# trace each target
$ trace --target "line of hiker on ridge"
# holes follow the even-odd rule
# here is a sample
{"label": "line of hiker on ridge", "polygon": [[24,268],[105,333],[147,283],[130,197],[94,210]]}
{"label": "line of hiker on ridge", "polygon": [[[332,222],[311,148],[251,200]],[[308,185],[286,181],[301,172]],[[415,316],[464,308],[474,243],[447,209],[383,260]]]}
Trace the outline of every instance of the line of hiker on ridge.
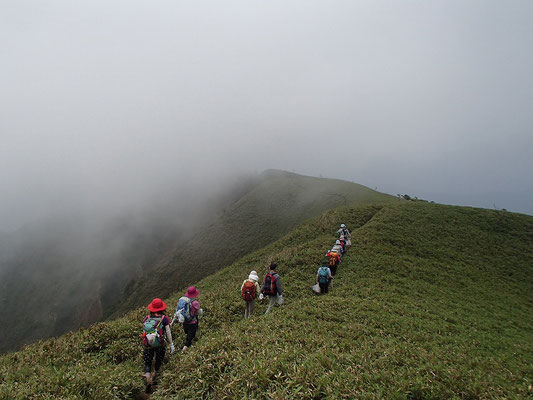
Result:
{"label": "line of hiker on ridge", "polygon": [[321,266],[317,269],[316,283],[313,287],[313,291],[318,294],[327,294],[332,281],[337,272],[337,269],[344,255],[351,246],[351,234],[345,224],[341,224],[340,228],[337,232],[339,239],[337,239],[331,250],[326,253],[326,259],[323,261]]}
{"label": "line of hiker on ridge", "polygon": [[[270,264],[270,272],[265,275],[262,286],[259,288],[257,271],[251,271],[248,278],[245,279],[241,287],[241,297],[245,303],[245,318],[251,317],[255,307],[255,301],[257,297],[262,300],[264,296],[269,296],[269,304],[265,314],[269,312],[274,305],[280,305],[283,303],[281,279],[276,271],[276,263]],[[351,245],[351,234],[345,224],[341,224],[340,229],[336,232],[339,237],[331,249],[326,254],[326,258],[322,263],[317,272],[316,280],[316,284],[312,289],[317,293],[323,294],[328,292],[330,284],[337,271],[337,268],[341,261],[342,257]]]}
{"label": "line of hiker on ridge", "polygon": [[[171,320],[166,314],[167,306],[160,298],[155,298],[147,307],[150,313],[142,321],[143,326],[142,343],[144,348],[143,352],[144,374],[147,385],[147,392],[150,392],[161,367],[166,353],[167,341],[172,355],[175,351],[171,329],[176,321],[182,325],[185,335],[185,342],[181,352],[187,351],[195,338],[198,327],[198,317],[204,314],[198,300],[199,290],[192,285],[178,301],[174,315]],[[269,272],[264,276],[262,286],[258,282],[259,278],[256,271],[251,271],[248,277],[241,286],[241,297],[245,303],[245,318],[250,318],[254,310],[256,297],[260,300],[268,296],[269,303],[265,314],[269,313],[274,306],[283,304],[283,291],[281,279],[276,270],[278,265],[273,261],[269,267]],[[316,284],[312,289],[317,293],[323,294],[328,293],[329,287],[344,254],[351,245],[351,235],[345,224],[341,224],[337,233],[339,237],[331,249],[326,254],[326,258],[318,269],[316,279]],[[154,371],[152,373],[152,364],[155,355]]]}

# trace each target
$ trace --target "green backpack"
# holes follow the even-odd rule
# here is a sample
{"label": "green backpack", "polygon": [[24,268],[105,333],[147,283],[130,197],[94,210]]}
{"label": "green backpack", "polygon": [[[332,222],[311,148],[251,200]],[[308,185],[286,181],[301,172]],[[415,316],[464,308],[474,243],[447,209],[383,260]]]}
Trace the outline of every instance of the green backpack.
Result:
{"label": "green backpack", "polygon": [[328,283],[329,281],[329,272],[327,267],[322,266],[322,267],[319,268],[318,275],[319,275],[318,279],[319,283],[323,283],[321,284]]}
{"label": "green backpack", "polygon": [[147,316],[143,322],[143,328],[142,341],[144,346],[148,348],[158,348],[163,346],[163,338],[162,323],[163,317],[153,317]]}

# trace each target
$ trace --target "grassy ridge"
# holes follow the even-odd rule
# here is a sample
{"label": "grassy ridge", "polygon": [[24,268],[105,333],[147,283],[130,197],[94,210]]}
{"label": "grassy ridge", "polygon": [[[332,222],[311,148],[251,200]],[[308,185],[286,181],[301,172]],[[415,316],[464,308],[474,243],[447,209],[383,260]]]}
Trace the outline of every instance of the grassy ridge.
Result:
{"label": "grassy ridge", "polygon": [[[287,243],[277,243],[277,258],[282,260],[281,272],[287,283],[287,304],[272,315],[255,317],[252,323],[243,320],[206,335],[196,352],[172,360],[165,373],[165,379],[154,398],[221,398],[450,398],[505,398],[532,395],[533,361],[533,314],[531,305],[533,254],[533,218],[514,214],[423,204],[384,207],[360,229],[354,232],[354,246],[340,268],[333,292],[327,296],[316,298],[309,293],[311,278],[316,271],[317,252],[327,235],[293,247],[290,259],[284,259]],[[363,210],[342,210],[340,218],[354,227]],[[237,300],[229,300],[220,307],[236,312],[242,307]],[[301,237],[301,231],[297,230],[294,237]],[[320,230],[320,224],[314,224],[315,231]]]}
{"label": "grassy ridge", "polygon": [[360,204],[398,202],[395,198],[354,183],[340,180],[310,177],[277,170],[268,170],[263,173],[255,186],[228,208],[211,224],[197,234],[195,238],[179,248],[154,269],[145,274],[131,290],[127,297],[114,315],[119,315],[149,301],[155,291],[165,297],[174,292],[176,288],[191,284],[233,262],[244,255],[261,248],[276,240],[307,219],[318,215],[326,210],[340,206]]}
{"label": "grassy ridge", "polygon": [[[200,282],[201,302],[206,314],[201,323],[198,340],[191,352],[170,357],[154,398],[305,398],[506,398],[530,396],[533,373],[532,319],[533,218],[516,214],[421,203],[404,203],[385,206],[349,207],[329,211],[301,226],[278,241],[244,258]],[[144,310],[140,309],[119,320],[94,326],[64,337],[28,346],[24,351],[0,357],[0,398],[129,398],[141,389],[140,325]],[[238,293],[240,284],[251,268],[262,272],[271,259],[277,260],[285,287],[286,304],[269,315],[259,315],[267,306],[259,305],[254,317],[249,321],[242,320],[243,306]],[[343,261],[332,291],[328,296],[316,297],[309,292],[318,263],[331,243],[339,220],[353,229],[353,247]],[[177,301],[177,294],[168,300],[171,305]]]}

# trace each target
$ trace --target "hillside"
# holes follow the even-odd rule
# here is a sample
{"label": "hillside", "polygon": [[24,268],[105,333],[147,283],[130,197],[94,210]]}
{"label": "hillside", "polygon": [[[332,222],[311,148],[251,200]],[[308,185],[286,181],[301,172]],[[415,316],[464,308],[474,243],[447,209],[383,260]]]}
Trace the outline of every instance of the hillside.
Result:
{"label": "hillside", "polygon": [[205,190],[210,196],[201,196],[193,202],[193,194],[182,194],[176,202],[173,194],[163,200],[154,199],[151,205],[137,212],[122,210],[116,215],[104,218],[96,212],[88,216],[80,212],[66,210],[60,215],[51,215],[42,221],[36,221],[8,234],[0,234],[0,305],[4,309],[17,311],[15,315],[4,313],[0,315],[0,352],[12,351],[27,343],[40,339],[59,335],[106,318],[123,300],[124,288],[159,262],[180,243],[186,243],[202,225],[216,216],[220,210],[236,201],[255,185],[255,177],[242,176],[227,184],[221,193],[215,188]]}
{"label": "hillside", "polygon": [[5,339],[0,342],[0,353],[18,349],[21,345],[67,332],[109,317],[121,315],[150,299],[154,290],[166,296],[187,283],[195,281],[231,263],[240,256],[274,241],[307,218],[339,205],[378,201],[398,201],[391,197],[349,182],[307,177],[281,171],[268,171],[258,176],[238,179],[210,197],[196,199],[193,193],[186,194],[183,204],[161,208],[142,218],[127,214],[118,219],[107,222],[105,228],[92,232],[85,229],[91,222],[75,216],[65,216],[62,221],[49,221],[43,226],[29,228],[12,237],[0,236],[0,304],[6,309],[17,309],[17,316],[3,314],[0,318],[0,333]]}
{"label": "hillside", "polygon": [[165,298],[180,287],[186,286],[230,264],[237,259],[276,240],[307,219],[318,215],[328,209],[347,205],[397,202],[398,199],[354,183],[340,180],[310,177],[277,170],[268,170],[261,174],[254,186],[239,199],[228,207],[215,219],[199,232],[188,243],[178,247],[155,268],[149,271],[128,288],[126,299],[113,315],[120,315],[150,300],[155,291]]}
{"label": "hillside", "polygon": [[[232,265],[198,282],[205,317],[201,322],[198,341],[189,353],[170,356],[153,399],[221,398],[300,398],[304,399],[375,398],[523,398],[532,396],[533,362],[533,218],[521,214],[412,202],[403,202],[392,205],[345,207],[329,211],[307,222],[272,244],[242,258]],[[0,398],[88,398],[103,399],[139,397],[142,387],[141,370],[140,321],[146,310],[140,308],[115,321],[103,323],[62,337],[31,345],[18,352],[0,357]],[[271,260],[277,260],[285,287],[285,305],[266,316],[260,314],[266,306],[260,304],[252,320],[243,320],[238,288],[252,267],[262,273]],[[352,229],[353,246],[341,265],[331,293],[317,298],[310,291],[317,265],[334,238],[333,233],[341,220]],[[165,301],[172,306],[181,294],[181,290]],[[176,327],[173,333],[181,338],[182,332]]]}

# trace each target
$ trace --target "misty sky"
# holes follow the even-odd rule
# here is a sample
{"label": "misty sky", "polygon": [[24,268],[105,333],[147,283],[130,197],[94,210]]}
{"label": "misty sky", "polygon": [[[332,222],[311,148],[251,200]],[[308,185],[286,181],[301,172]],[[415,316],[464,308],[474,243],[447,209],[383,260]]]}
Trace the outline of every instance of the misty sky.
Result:
{"label": "misty sky", "polygon": [[533,1],[313,1],[85,1],[0,1],[0,230],[12,230],[50,214],[78,210],[142,209],[172,193],[189,192],[201,186],[223,185],[228,176],[271,168],[351,180],[391,194],[406,193],[437,201],[503,208],[533,214],[533,38]]}

